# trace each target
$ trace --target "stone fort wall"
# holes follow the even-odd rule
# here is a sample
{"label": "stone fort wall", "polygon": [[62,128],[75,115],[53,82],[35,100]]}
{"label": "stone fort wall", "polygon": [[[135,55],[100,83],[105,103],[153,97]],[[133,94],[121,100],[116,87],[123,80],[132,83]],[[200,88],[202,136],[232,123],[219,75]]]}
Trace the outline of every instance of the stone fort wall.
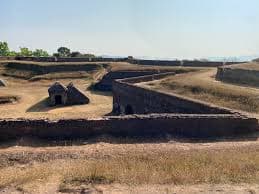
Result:
{"label": "stone fort wall", "polygon": [[230,68],[223,66],[225,67],[222,67],[218,68],[216,76],[216,79],[222,81],[239,84],[243,84],[252,86],[259,87],[259,71],[255,70],[243,69],[234,68]]}
{"label": "stone fort wall", "polygon": [[59,64],[45,65],[41,65],[30,63],[24,63],[12,62],[8,62],[5,66],[9,68],[17,69],[22,70],[32,71],[36,72],[40,74],[43,74],[55,72],[59,72],[84,71],[90,71],[98,69],[96,68],[101,68],[102,66],[106,66],[106,64],[93,64],[95,63],[81,64],[72,65],[68,64]]}
{"label": "stone fort wall", "polygon": [[168,70],[159,70],[154,69],[150,70],[140,70],[142,71],[134,70],[127,70],[111,71],[109,72],[105,75],[102,78],[99,82],[95,84],[94,88],[98,90],[107,91],[111,91],[112,89],[112,84],[114,80],[119,79],[129,78],[134,77],[138,77],[143,76],[156,74],[161,73],[168,72]]}
{"label": "stone fort wall", "polygon": [[197,114],[233,114],[232,110],[220,107],[200,101],[192,99],[186,97],[171,93],[166,93],[159,91],[141,87],[134,85],[135,83],[142,82],[152,81],[157,79],[161,79],[167,76],[174,75],[174,73],[161,73],[147,76],[143,76],[134,78],[128,78],[120,80],[115,80],[113,83],[113,111],[118,114],[132,114],[137,114],[160,113],[174,113]]}
{"label": "stone fort wall", "polygon": [[45,62],[128,62],[134,64],[145,65],[166,66],[176,66],[197,67],[220,67],[218,66],[237,64],[241,62],[227,62],[219,61],[217,62],[211,61],[187,60],[181,60],[183,61],[177,60],[148,60],[138,59],[118,58],[105,58],[99,57],[93,58],[89,58],[83,57],[85,58],[75,57],[62,57],[58,58],[54,57],[1,57],[0,55],[0,61],[13,60],[24,61]]}
{"label": "stone fort wall", "polygon": [[48,138],[55,139],[70,139],[87,138],[102,134],[106,134],[123,137],[126,136],[159,136],[168,134],[187,137],[194,137],[201,138],[216,137],[229,136],[249,133],[250,132],[254,132],[257,128],[257,120],[255,119],[235,114],[231,115],[221,114],[216,115],[180,114],[151,114],[147,115],[137,115],[117,116],[105,117],[97,119],[76,119],[56,120],[54,121],[41,119],[35,120],[18,119],[14,120],[10,119],[0,120],[0,140],[6,140],[15,138],[26,137]]}

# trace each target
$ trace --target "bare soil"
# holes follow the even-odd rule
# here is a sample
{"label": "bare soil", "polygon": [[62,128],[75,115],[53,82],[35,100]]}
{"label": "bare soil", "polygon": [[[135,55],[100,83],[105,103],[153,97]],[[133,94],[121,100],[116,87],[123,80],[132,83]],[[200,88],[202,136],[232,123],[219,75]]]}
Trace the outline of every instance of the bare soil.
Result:
{"label": "bare soil", "polygon": [[16,96],[20,99],[15,103],[4,104],[0,105],[0,118],[46,118],[50,119],[69,118],[85,118],[100,117],[110,113],[112,109],[112,97],[111,93],[93,92],[85,90],[92,83],[87,79],[59,79],[58,81],[66,85],[71,81],[73,81],[74,85],[83,91],[90,99],[90,103],[86,105],[71,106],[61,107],[48,107],[48,88],[57,80],[43,80],[35,82],[32,82],[21,79],[17,79],[9,77],[5,77],[5,80],[8,85],[0,89],[0,96]]}

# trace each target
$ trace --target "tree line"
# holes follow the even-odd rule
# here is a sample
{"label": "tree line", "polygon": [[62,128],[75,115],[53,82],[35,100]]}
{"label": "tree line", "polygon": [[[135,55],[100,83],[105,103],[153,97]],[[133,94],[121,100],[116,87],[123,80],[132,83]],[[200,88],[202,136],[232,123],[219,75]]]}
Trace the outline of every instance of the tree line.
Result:
{"label": "tree line", "polygon": [[15,56],[34,57],[51,57],[49,56],[58,57],[81,57],[92,58],[96,56],[92,54],[85,54],[81,53],[78,51],[71,51],[69,48],[65,47],[60,47],[58,48],[56,53],[50,54],[46,51],[42,49],[40,49],[30,50],[29,48],[25,47],[20,47],[19,51],[18,52],[10,50],[7,42],[1,41],[0,42],[0,56]]}

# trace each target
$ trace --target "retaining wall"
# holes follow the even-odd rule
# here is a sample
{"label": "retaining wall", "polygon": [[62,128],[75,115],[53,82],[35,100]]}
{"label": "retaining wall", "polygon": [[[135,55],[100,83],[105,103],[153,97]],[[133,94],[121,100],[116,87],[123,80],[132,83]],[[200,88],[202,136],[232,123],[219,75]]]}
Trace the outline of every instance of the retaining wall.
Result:
{"label": "retaining wall", "polygon": [[0,61],[5,60],[13,60],[24,61],[45,62],[128,62],[134,64],[144,65],[159,66],[176,66],[197,67],[220,67],[218,66],[237,64],[242,63],[240,62],[229,62],[217,61],[219,62],[212,61],[208,61],[188,60],[182,60],[184,61],[176,60],[146,60],[138,59],[118,58],[107,58],[97,57],[93,58],[79,57],[62,57],[58,58],[54,57],[0,57]]}
{"label": "retaining wall", "polygon": [[94,70],[101,67],[101,66],[105,66],[105,64],[75,64],[77,65],[69,64],[61,64],[43,65],[34,64],[26,63],[22,63],[10,62],[6,64],[6,67],[15,69],[31,71],[34,71],[40,74],[44,74],[54,72],[63,72],[70,71],[68,72],[75,71],[89,71]]}
{"label": "retaining wall", "polygon": [[218,67],[230,65],[237,64],[245,63],[243,62],[230,62],[214,61],[191,61],[185,60],[183,61],[182,62],[182,66],[187,67]]}
{"label": "retaining wall", "polygon": [[6,61],[11,60],[15,60],[15,57],[1,56],[0,57],[0,61]]}
{"label": "retaining wall", "polygon": [[124,58],[108,58],[96,57],[92,58],[82,57],[57,57],[59,58],[53,57],[15,57],[15,60],[24,61],[44,62],[114,62],[125,61],[128,59]]}
{"label": "retaining wall", "polygon": [[216,67],[223,66],[224,64],[224,62],[220,62],[206,61],[192,61],[184,60],[182,64],[182,66],[189,67]]}
{"label": "retaining wall", "polygon": [[138,71],[131,71],[133,70],[128,71],[124,70],[125,71],[111,71],[109,72],[105,75],[103,77],[99,82],[95,84],[94,88],[99,90],[106,91],[111,91],[112,89],[112,82],[117,79],[121,79],[126,78],[136,77],[148,75],[156,74],[160,72],[165,72],[162,70],[157,70],[153,69],[155,70],[148,70],[142,71],[144,70]]}
{"label": "retaining wall", "polygon": [[174,73],[165,73],[163,74],[158,74],[149,76],[145,76],[134,78],[130,78],[121,80],[117,80],[113,82],[113,112],[119,114],[128,114],[132,113],[137,114],[160,113],[168,113],[203,114],[233,114],[232,110],[220,107],[200,101],[181,96],[176,94],[170,93],[166,93],[145,88],[134,85],[134,83],[141,82],[151,81],[156,79],[160,79],[170,75],[174,75]]}
{"label": "retaining wall", "polygon": [[259,87],[259,71],[246,69],[230,68],[226,67],[222,67],[217,69],[216,79],[222,81],[234,83],[241,84],[245,84],[247,85]]}
{"label": "retaining wall", "polygon": [[24,119],[12,120],[0,120],[0,139],[3,140],[13,138],[18,138],[28,136],[43,138],[65,139],[80,138],[87,138],[95,135],[108,134],[118,136],[141,136],[145,135],[150,136],[156,136],[168,134],[190,137],[196,137],[203,138],[212,137],[229,136],[247,133],[255,131],[257,128],[257,120],[238,115],[199,115],[163,114],[151,114],[149,115],[139,115],[117,116],[94,119],[70,119],[53,121],[40,119],[41,120],[28,120]]}
{"label": "retaining wall", "polygon": [[135,64],[144,65],[159,66],[181,66],[181,63],[183,62],[176,60],[171,61],[173,60],[146,60],[134,59],[132,60],[128,60],[128,62]]}

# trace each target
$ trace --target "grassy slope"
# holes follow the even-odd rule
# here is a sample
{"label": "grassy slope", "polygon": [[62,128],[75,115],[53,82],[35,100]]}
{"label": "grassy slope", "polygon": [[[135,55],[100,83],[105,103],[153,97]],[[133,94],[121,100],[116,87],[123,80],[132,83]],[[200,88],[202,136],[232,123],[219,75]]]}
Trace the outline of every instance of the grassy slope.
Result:
{"label": "grassy slope", "polygon": [[[28,80],[35,81],[43,79],[47,80],[56,79],[64,79],[83,78],[90,79],[95,76],[95,74],[99,71],[103,71],[102,63],[89,63],[85,62],[73,63],[64,62],[60,63],[41,63],[37,62],[15,61],[9,61],[15,63],[18,65],[28,64],[32,64],[38,66],[50,66],[55,65],[53,66],[60,65],[85,65],[89,64],[92,65],[96,65],[96,69],[95,70],[87,71],[73,71],[59,72],[55,72],[44,74],[42,74],[36,71],[23,69],[10,68],[6,67],[1,69],[1,74],[5,76],[9,76],[11,77],[24,79]],[[2,63],[3,65],[7,63]]]}
{"label": "grassy slope", "polygon": [[227,84],[220,82],[215,81],[211,76],[215,74],[215,70],[210,70],[209,72],[205,71],[198,72],[181,75],[169,77],[160,81],[147,83],[145,85],[152,88],[156,89],[160,89],[176,93],[194,98],[216,104],[222,106],[230,108],[237,109],[244,111],[258,113],[259,111],[259,102],[258,100],[259,90]]}
{"label": "grassy slope", "polygon": [[255,61],[253,62],[238,64],[227,66],[227,68],[240,69],[252,70],[257,71],[259,70],[259,62],[255,62]]}

